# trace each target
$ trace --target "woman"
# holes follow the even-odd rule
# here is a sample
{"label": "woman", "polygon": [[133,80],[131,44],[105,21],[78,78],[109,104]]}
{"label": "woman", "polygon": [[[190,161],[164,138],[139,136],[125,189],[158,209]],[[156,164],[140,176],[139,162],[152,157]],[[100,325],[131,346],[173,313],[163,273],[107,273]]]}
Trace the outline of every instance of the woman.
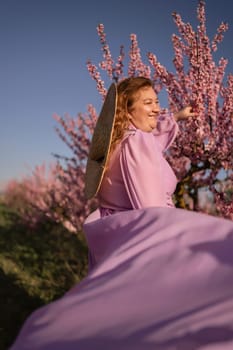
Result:
{"label": "woman", "polygon": [[231,221],[174,208],[172,197],[176,184],[176,177],[163,155],[175,137],[178,129],[175,119],[194,117],[190,107],[185,108],[174,117],[172,115],[160,116],[159,103],[150,80],[141,77],[128,79],[110,87],[94,133],[87,166],[86,181],[86,194],[89,199],[94,195],[98,195],[100,207],[88,217],[84,225],[90,253],[90,271],[87,277],[62,298],[36,311],[27,321],[21,331],[12,349],[80,349],[84,350],[99,349],[147,350],[162,349],[231,349],[233,345],[233,225]]}

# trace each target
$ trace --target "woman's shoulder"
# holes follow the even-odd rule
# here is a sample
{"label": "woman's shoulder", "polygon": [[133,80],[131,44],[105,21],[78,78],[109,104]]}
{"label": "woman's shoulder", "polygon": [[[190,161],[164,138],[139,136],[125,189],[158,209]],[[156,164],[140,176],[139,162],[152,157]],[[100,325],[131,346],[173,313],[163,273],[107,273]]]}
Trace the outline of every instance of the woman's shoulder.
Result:
{"label": "woman's shoulder", "polygon": [[156,146],[156,141],[154,136],[152,132],[146,132],[141,130],[134,127],[132,127],[127,130],[121,143],[122,148],[128,148],[132,149],[132,152],[138,150],[142,151],[145,150],[149,151],[150,150],[154,149]]}

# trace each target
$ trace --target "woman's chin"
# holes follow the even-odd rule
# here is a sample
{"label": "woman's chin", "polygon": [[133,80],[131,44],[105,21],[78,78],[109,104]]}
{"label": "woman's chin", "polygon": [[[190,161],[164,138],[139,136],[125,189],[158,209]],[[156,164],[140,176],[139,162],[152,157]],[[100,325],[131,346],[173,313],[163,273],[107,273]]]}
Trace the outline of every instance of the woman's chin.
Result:
{"label": "woman's chin", "polygon": [[150,123],[150,127],[152,131],[153,130],[156,128],[157,124],[157,122],[154,122]]}

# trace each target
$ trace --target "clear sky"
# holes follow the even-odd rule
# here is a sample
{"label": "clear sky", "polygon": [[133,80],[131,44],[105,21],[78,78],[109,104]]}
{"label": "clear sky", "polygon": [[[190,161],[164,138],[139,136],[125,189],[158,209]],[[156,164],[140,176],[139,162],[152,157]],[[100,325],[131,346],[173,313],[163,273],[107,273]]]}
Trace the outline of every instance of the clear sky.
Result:
{"label": "clear sky", "polygon": [[[52,153],[56,153],[65,155],[70,152],[59,138],[54,129],[57,124],[52,115],[56,113],[62,116],[67,113],[74,117],[80,112],[86,112],[87,104],[92,103],[99,112],[101,105],[101,99],[96,90],[95,83],[90,77],[86,67],[86,61],[90,58],[96,65],[101,59],[101,54],[99,41],[95,27],[100,23],[104,24],[108,42],[114,58],[118,57],[120,44],[124,44],[126,53],[129,49],[130,42],[129,37],[132,32],[137,35],[143,58],[149,50],[156,54],[161,63],[171,70],[173,54],[171,40],[171,35],[177,31],[171,15],[173,11],[179,12],[185,22],[191,22],[195,28],[197,24],[196,15],[197,0],[126,0],[122,1],[110,0],[91,0],[87,1],[69,0],[0,0],[0,119],[1,123],[0,132],[0,185],[12,178],[19,178],[24,174],[30,173],[30,169],[44,161],[48,163],[54,160]],[[227,72],[233,72],[233,2],[229,0],[206,0],[207,30],[211,39],[221,21],[229,22],[229,29],[216,55],[216,60],[223,56],[229,59]],[[162,106],[166,107],[166,101],[161,101]]]}

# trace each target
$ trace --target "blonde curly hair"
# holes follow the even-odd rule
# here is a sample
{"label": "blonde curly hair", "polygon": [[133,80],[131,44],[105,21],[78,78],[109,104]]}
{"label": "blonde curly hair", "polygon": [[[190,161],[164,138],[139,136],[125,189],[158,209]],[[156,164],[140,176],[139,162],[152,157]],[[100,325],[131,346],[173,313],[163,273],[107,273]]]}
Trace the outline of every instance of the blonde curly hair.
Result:
{"label": "blonde curly hair", "polygon": [[153,83],[150,79],[143,77],[131,77],[123,80],[118,83],[117,88],[118,97],[117,104],[115,120],[113,132],[112,140],[110,148],[110,156],[117,145],[122,139],[126,130],[128,129],[130,123],[128,114],[130,111],[133,104],[137,98],[139,90],[146,87],[153,87]]}

